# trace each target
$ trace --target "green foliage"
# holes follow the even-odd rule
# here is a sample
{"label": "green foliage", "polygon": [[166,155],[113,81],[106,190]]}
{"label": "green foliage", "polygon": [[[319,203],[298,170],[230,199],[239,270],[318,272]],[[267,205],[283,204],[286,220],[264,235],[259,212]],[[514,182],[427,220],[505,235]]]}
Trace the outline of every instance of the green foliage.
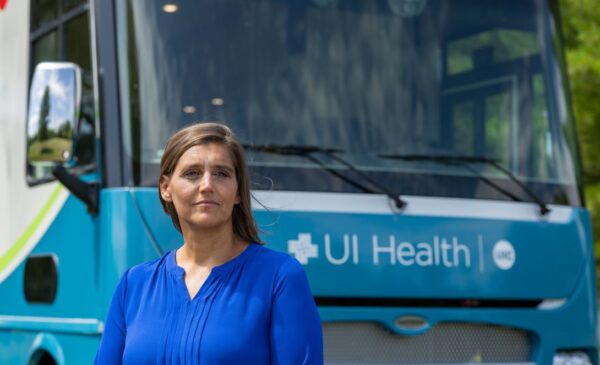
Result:
{"label": "green foliage", "polygon": [[567,0],[561,2],[561,12],[569,73],[574,110],[576,117],[584,167],[585,191],[587,202],[592,215],[594,236],[596,240],[596,256],[600,257],[600,120],[600,2],[596,0]]}
{"label": "green foliage", "polygon": [[41,109],[38,123],[39,125],[39,132],[38,132],[40,140],[46,140],[49,138],[48,133],[48,129],[50,110],[50,106],[49,85],[44,90],[42,101]]}
{"label": "green foliage", "polygon": [[59,138],[52,138],[44,141],[36,141],[28,146],[28,159],[31,161],[41,161],[52,162],[61,161],[65,163],[66,159],[64,155],[64,151],[70,151],[72,147],[72,141]]}

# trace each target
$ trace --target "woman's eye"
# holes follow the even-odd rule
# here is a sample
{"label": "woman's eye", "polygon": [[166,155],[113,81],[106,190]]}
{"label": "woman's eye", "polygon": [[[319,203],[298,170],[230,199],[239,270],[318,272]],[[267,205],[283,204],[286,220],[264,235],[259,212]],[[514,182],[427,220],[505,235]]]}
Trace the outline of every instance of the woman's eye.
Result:
{"label": "woman's eye", "polygon": [[220,177],[228,177],[230,176],[229,172],[228,172],[224,170],[218,170],[216,171],[215,171],[214,175]]}
{"label": "woman's eye", "polygon": [[184,178],[185,177],[195,177],[199,175],[199,172],[196,170],[188,170],[183,173]]}

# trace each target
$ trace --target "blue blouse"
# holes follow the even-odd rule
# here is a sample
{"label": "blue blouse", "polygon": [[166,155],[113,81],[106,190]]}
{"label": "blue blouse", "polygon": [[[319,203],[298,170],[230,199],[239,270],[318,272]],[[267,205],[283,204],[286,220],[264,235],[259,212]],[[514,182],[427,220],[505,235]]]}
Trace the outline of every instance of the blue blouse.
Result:
{"label": "blue blouse", "polygon": [[184,280],[184,270],[175,263],[175,251],[169,252],[159,259],[133,267],[122,276],[115,290],[95,364],[199,364],[222,365],[259,364],[306,365],[323,364],[322,333],[320,320],[302,265],[291,257],[256,244],[250,244],[238,257],[214,268],[194,298],[190,299]]}

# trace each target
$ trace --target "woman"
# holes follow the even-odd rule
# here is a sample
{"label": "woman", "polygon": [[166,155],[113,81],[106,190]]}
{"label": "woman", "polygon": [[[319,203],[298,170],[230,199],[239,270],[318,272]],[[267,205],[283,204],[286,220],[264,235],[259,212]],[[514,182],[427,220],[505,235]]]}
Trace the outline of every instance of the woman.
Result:
{"label": "woman", "polygon": [[284,364],[323,364],[321,324],[303,269],[297,261],[289,256],[263,247],[259,242],[256,224],[251,212],[248,174],[242,148],[228,127],[214,123],[205,123],[184,128],[171,137],[167,143],[160,165],[159,196],[164,209],[183,236],[183,246],[154,261],[136,266],[125,272],[117,286],[109,312],[104,333],[96,358],[96,364]]}

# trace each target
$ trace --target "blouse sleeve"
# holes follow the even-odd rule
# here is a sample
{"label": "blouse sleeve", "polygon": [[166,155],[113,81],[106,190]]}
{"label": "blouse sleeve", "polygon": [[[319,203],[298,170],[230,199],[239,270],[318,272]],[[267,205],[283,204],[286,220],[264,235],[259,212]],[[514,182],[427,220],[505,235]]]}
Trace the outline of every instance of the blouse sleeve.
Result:
{"label": "blouse sleeve", "polygon": [[126,271],[118,283],[114,293],[107,317],[105,327],[97,354],[94,363],[96,365],[117,365],[122,364],[122,359],[126,334],[126,328],[124,308],[124,304],[127,287],[127,277],[128,271]]}
{"label": "blouse sleeve", "polygon": [[271,365],[323,365],[323,345],[321,324],[316,305],[312,296],[306,275],[303,268],[297,260],[290,258],[281,268],[275,285],[271,321],[271,336],[270,340],[271,352]]}

